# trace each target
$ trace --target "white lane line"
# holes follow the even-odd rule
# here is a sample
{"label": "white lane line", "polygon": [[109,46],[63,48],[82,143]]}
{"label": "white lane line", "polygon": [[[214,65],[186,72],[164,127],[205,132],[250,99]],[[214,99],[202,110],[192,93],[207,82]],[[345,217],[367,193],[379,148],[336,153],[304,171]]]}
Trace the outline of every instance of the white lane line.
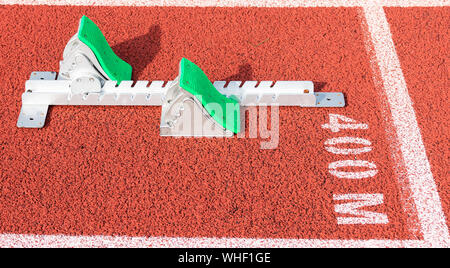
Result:
{"label": "white lane line", "polygon": [[370,5],[407,7],[422,6],[450,6],[450,0],[319,0],[267,0],[104,0],[100,1],[96,0],[0,0],[0,5],[24,4],[29,5],[84,5],[107,6],[181,6],[185,7],[200,6],[204,7],[208,6],[229,7],[241,6],[244,7],[360,7]]}
{"label": "white lane line", "polygon": [[374,50],[375,62],[371,65],[380,69],[373,72],[380,74],[384,90],[392,116],[393,123],[400,147],[401,152],[407,173],[408,182],[412,197],[411,197],[417,209],[419,221],[424,239],[435,246],[449,246],[449,234],[441,202],[426,153],[421,134],[416,118],[416,115],[408,91],[406,83],[396,51],[386,16],[383,7],[375,6],[365,6],[363,10],[368,29],[368,38],[372,41]]}
{"label": "white lane line", "polygon": [[122,236],[118,237],[106,236],[79,236],[57,235],[32,235],[4,234],[0,236],[0,248],[18,248],[49,247],[88,248],[107,247],[112,248],[125,247],[130,248],[153,247],[163,247],[178,248],[182,247],[193,248],[200,248],[204,247],[211,248],[305,248],[313,247],[318,248],[365,248],[404,247],[421,248],[430,247],[431,245],[425,241],[409,240],[322,240],[296,239],[253,239],[231,238],[176,238],[154,237],[147,238],[143,237],[128,237]]}

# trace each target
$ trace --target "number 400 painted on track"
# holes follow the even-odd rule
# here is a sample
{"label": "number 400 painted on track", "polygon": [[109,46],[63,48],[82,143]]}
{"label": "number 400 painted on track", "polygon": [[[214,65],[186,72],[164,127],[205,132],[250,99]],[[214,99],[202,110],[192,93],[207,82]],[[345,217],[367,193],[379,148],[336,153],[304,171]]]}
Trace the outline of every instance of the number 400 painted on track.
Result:
{"label": "number 400 painted on track", "polygon": [[[378,172],[376,164],[372,162],[361,160],[345,160],[341,161],[337,161],[329,164],[329,173],[339,178],[350,179],[361,179],[374,177]],[[371,142],[367,139],[356,137],[338,137],[336,138],[331,138],[325,141],[325,148],[328,152],[339,155],[358,155],[372,151]],[[364,130],[368,129],[368,124],[359,123],[355,120],[338,114],[329,114],[329,123],[322,125],[322,128],[331,130],[331,131],[336,133],[342,130]],[[352,172],[339,171],[339,169],[345,168],[347,167],[355,167],[366,168],[366,171]],[[336,147],[337,145],[341,145],[343,144],[355,144],[361,146],[358,148],[346,148]]]}

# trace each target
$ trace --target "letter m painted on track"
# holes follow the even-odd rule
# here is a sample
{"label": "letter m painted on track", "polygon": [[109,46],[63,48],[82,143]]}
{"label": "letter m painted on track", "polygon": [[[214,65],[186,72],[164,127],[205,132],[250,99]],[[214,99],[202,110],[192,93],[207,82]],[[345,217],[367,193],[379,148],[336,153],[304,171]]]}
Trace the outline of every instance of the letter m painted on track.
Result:
{"label": "letter m painted on track", "polygon": [[[371,206],[375,206],[380,205],[384,203],[384,198],[383,194],[347,194],[343,195],[334,195],[333,197],[334,201],[339,201],[339,204],[335,204],[335,212],[341,215],[343,215],[337,218],[338,225],[363,224],[388,224],[389,222],[387,215],[381,213],[364,210],[360,208]],[[349,201],[343,204],[342,201]],[[347,214],[348,216],[342,216]]]}

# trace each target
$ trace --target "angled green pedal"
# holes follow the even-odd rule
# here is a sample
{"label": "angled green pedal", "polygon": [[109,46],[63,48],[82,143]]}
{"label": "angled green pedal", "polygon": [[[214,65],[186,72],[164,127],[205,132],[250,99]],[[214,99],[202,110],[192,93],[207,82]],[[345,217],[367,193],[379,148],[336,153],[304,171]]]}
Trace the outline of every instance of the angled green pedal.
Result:
{"label": "angled green pedal", "polygon": [[197,137],[230,137],[241,131],[241,122],[240,105],[238,101],[234,96],[228,97],[220,93],[211,82],[203,71],[196,65],[187,59],[183,58],[180,63],[179,75],[170,86],[167,90],[163,103],[162,108],[160,131],[160,136]]}
{"label": "angled green pedal", "polygon": [[[236,100],[234,96],[229,98],[221,94],[214,86],[203,71],[196,65],[185,58],[182,58],[180,65],[180,87],[184,89],[199,99],[205,109],[214,120],[223,127],[235,133],[240,133],[240,106],[238,100]],[[214,105],[218,105],[223,113],[216,113],[214,109]]]}
{"label": "angled green pedal", "polygon": [[121,82],[127,80],[131,80],[132,74],[132,67],[127,63],[121,59],[117,56],[109,45],[106,39],[96,24],[86,16],[83,16],[80,22],[78,33],[78,39],[88,46],[92,50],[105,73],[109,76],[110,80]]}

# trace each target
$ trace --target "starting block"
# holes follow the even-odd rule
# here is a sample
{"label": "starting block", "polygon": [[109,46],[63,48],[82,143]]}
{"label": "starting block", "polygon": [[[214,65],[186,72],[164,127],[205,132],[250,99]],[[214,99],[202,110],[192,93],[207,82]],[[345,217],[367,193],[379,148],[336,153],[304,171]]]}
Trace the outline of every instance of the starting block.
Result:
{"label": "starting block", "polygon": [[132,67],[114,53],[99,28],[84,15],[80,22],[78,33],[70,39],[64,51],[59,72],[33,72],[25,85],[25,91],[22,95],[22,105],[17,124],[21,128],[40,128],[44,127],[49,105],[115,105],[138,106],[162,106],[160,129],[160,136],[207,137],[230,137],[241,131],[241,106],[287,106],[310,107],[345,107],[345,99],[343,93],[314,92],[314,84],[310,81],[261,81],[233,81],[229,82],[221,81],[211,82],[203,71],[195,64],[184,58],[180,62],[178,76],[172,81],[131,81]]}

